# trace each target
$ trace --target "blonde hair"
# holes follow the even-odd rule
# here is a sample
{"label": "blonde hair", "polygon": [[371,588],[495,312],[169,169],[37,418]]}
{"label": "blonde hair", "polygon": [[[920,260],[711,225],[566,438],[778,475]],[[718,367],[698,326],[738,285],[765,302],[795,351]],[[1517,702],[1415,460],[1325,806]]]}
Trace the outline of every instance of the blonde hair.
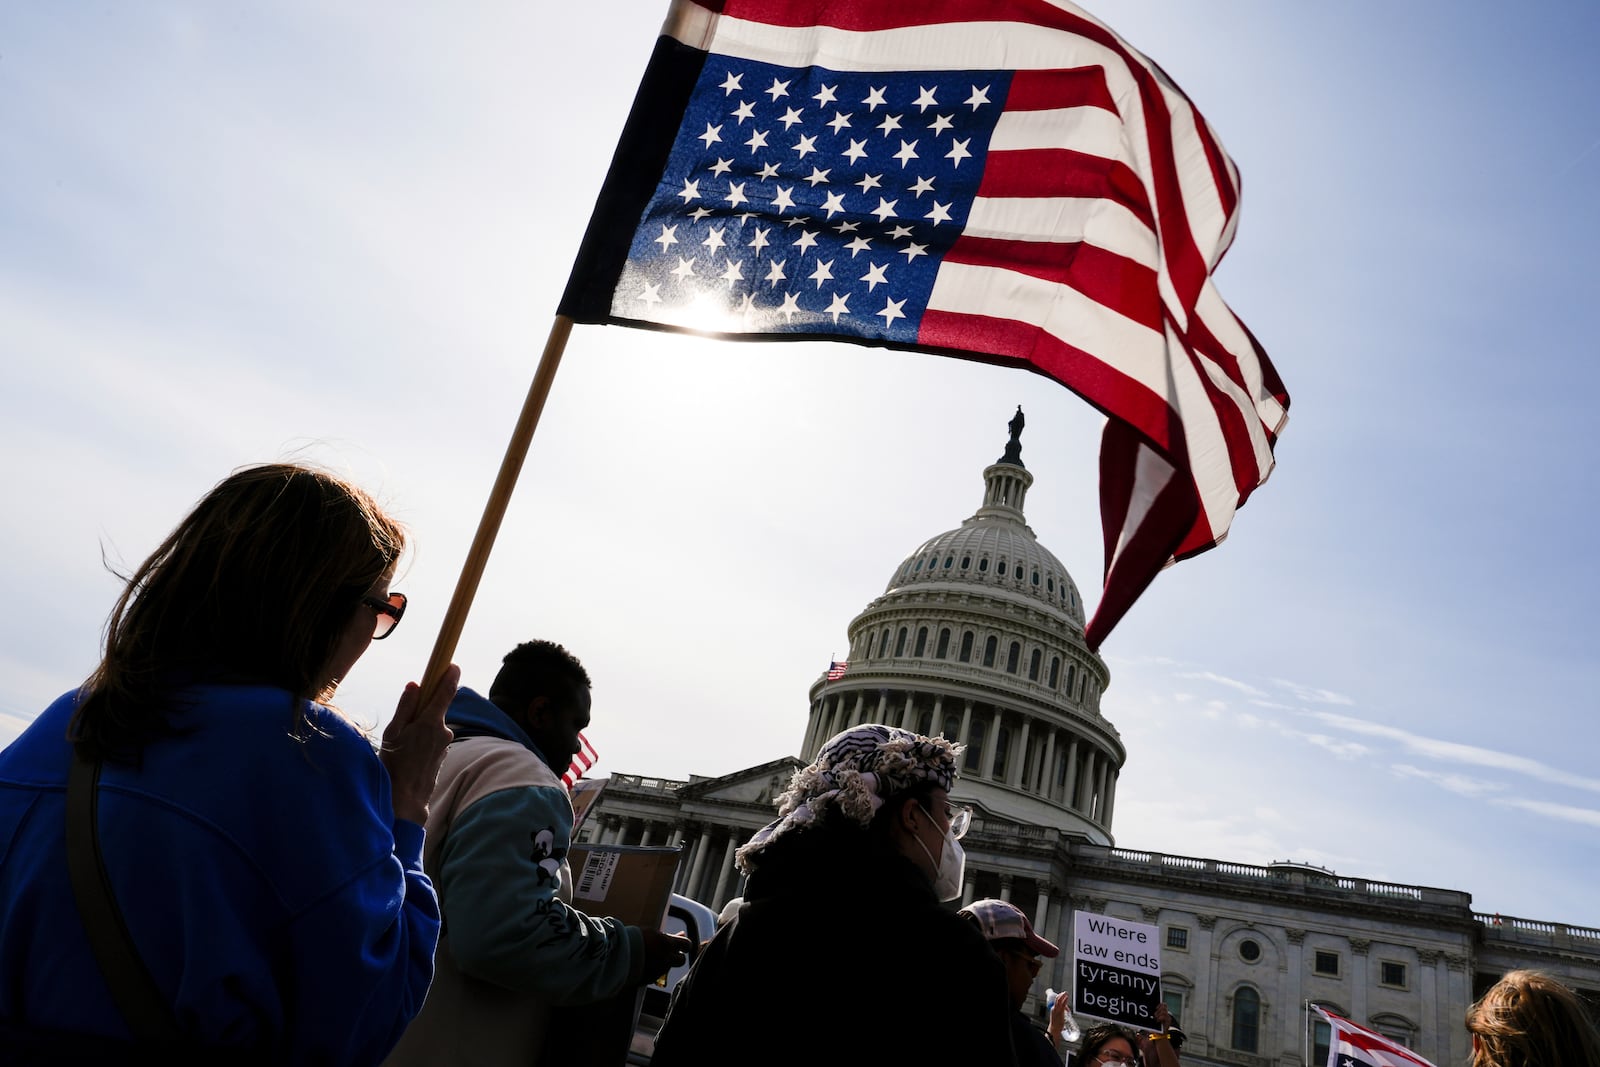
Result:
{"label": "blonde hair", "polygon": [[1510,971],[1468,1010],[1465,1022],[1468,1030],[1476,1039],[1471,1067],[1600,1067],[1600,1034],[1581,1000],[1572,990],[1545,973],[1529,970]]}

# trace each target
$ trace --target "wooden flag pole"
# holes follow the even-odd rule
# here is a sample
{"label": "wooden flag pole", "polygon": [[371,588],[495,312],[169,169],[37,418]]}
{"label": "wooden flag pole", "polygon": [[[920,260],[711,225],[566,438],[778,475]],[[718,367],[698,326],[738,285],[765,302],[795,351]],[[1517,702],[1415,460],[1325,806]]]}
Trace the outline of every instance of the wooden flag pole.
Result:
{"label": "wooden flag pole", "polygon": [[572,327],[572,319],[557,314],[507,448],[421,682],[425,704],[433,694],[450,664],[511,496],[525,459]]}

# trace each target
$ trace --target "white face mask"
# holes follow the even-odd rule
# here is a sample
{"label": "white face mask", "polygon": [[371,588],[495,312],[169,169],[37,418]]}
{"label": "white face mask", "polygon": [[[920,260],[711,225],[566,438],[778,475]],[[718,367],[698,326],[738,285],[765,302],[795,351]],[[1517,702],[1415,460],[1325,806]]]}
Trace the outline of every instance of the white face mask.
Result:
{"label": "white face mask", "polygon": [[[965,861],[964,850],[948,828],[944,834],[942,851],[933,883],[933,888],[939,901],[949,901],[961,896]],[[930,860],[930,864],[934,862],[930,852],[919,836],[915,839]]]}

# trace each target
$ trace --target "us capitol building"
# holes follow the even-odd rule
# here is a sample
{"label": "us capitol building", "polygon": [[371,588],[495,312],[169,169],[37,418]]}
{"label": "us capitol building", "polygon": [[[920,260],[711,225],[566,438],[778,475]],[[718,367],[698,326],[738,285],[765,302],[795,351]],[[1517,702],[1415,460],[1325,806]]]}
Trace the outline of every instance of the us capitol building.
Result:
{"label": "us capitol building", "polygon": [[1317,1067],[1326,1062],[1327,1024],[1317,1022],[1306,1064],[1306,1000],[1398,1039],[1440,1067],[1467,1064],[1471,1045],[1462,1021],[1468,1005],[1507,970],[1525,966],[1551,972],[1600,1007],[1600,930],[1473,912],[1469,892],[1370,881],[1303,864],[1252,865],[1115,848],[1112,832],[1118,777],[1126,755],[1117,730],[1099,711],[1110,676],[1104,661],[1084,643],[1084,606],[1070,573],[1025,524],[1024,500],[1034,478],[1021,461],[1019,416],[1003,456],[984,470],[982,506],[959,526],[927,540],[895,567],[886,589],[849,624],[848,670],[814,682],[800,754],[723,775],[679,780],[612,774],[579,833],[586,842],[684,846],[676,890],[718,909],[740,891],[734,851],[774,816],[774,800],[828,738],[852,724],[880,722],[957,740],[967,747],[953,798],[974,808],[962,902],[992,895],[1016,903],[1063,952],[1040,973],[1026,1009],[1042,1019],[1045,988],[1068,989],[1074,912],[1085,911],[1159,926],[1163,997],[1187,1033],[1184,1064]]}

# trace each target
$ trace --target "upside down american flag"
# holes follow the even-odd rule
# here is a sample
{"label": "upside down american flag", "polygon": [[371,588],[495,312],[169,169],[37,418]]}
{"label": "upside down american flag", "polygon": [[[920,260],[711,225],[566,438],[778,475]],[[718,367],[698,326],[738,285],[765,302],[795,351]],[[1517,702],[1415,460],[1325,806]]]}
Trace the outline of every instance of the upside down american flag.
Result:
{"label": "upside down american flag", "polygon": [[574,321],[678,329],[742,339],[837,339],[1024,367],[1063,383],[1107,415],[1100,456],[1105,572],[1103,595],[1085,634],[1095,648],[1164,566],[1220,543],[1236,509],[1270,473],[1289,398],[1265,353],[1217,294],[1210,275],[1235,235],[1239,204],[1238,172],[1200,114],[1159,68],[1085,11],[1057,0],[674,0],[621,138],[558,311]]}
{"label": "upside down american flag", "polygon": [[1312,1003],[1309,1009],[1330,1026],[1329,1051],[1325,1067],[1435,1067],[1431,1062],[1421,1057],[1408,1048],[1376,1032],[1326,1010]]}

